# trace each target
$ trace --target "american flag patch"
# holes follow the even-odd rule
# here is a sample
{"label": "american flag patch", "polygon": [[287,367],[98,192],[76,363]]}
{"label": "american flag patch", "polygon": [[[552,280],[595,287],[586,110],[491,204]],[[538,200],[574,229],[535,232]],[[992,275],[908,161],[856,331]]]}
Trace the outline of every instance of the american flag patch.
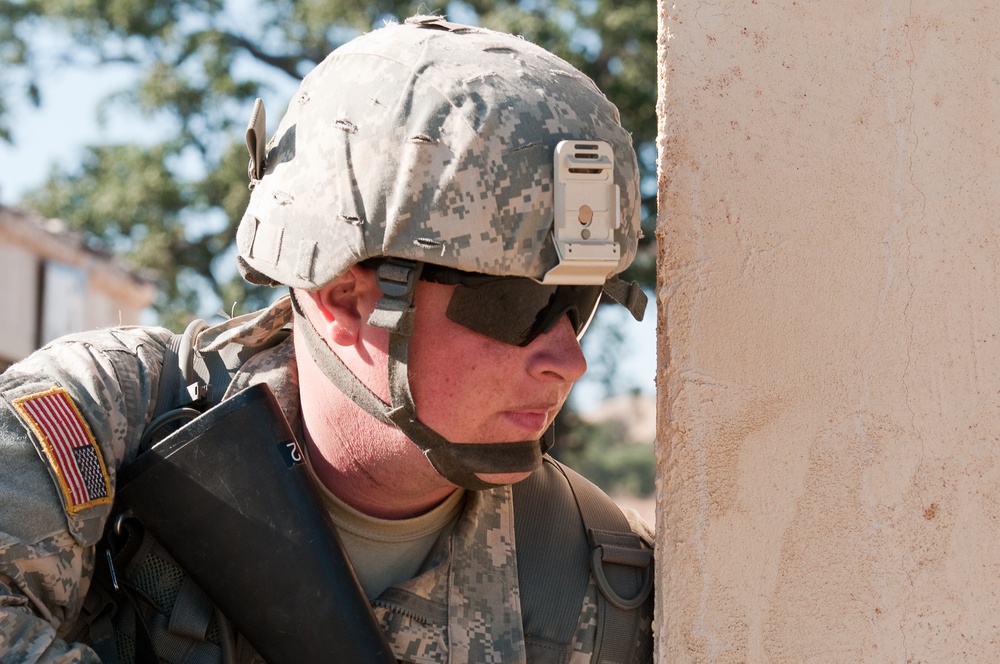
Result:
{"label": "american flag patch", "polygon": [[51,464],[55,470],[68,513],[74,514],[88,507],[110,502],[110,483],[106,467],[99,448],[89,427],[73,400],[65,390],[57,387],[44,392],[18,398],[12,402],[38,437]]}

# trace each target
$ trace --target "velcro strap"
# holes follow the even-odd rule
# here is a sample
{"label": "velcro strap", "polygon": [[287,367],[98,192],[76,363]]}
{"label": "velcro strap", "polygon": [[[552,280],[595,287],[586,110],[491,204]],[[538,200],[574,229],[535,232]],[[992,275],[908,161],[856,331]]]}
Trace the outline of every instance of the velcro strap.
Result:
{"label": "velcro strap", "polygon": [[592,548],[601,547],[602,551],[601,560],[606,563],[623,565],[645,569],[652,563],[653,554],[651,549],[643,547],[641,538],[632,533],[614,532],[592,529],[587,532]]}
{"label": "velcro strap", "polygon": [[412,295],[414,286],[419,275],[416,262],[387,258],[377,266],[377,281],[380,288],[385,295],[396,298],[403,298],[408,295]]}
{"label": "velcro strap", "polygon": [[168,628],[172,633],[195,640],[204,641],[208,632],[209,623],[214,614],[214,606],[208,597],[189,576],[185,576],[170,615]]}
{"label": "velcro strap", "polygon": [[245,134],[245,140],[250,158],[248,166],[248,176],[251,190],[263,176],[265,168],[266,116],[262,98],[256,98]]}
{"label": "velcro strap", "polygon": [[[645,548],[640,538],[634,537],[633,545],[638,548],[630,549],[628,544],[623,542],[630,539],[611,532],[588,529],[588,538],[592,545],[591,570],[598,587],[606,600],[614,607],[624,612],[634,611],[642,605],[652,590],[652,552]],[[626,619],[613,612],[609,612],[615,621],[621,620],[624,625]],[[607,551],[601,541],[607,541]]]}
{"label": "velcro strap", "polygon": [[403,336],[411,336],[413,331],[413,321],[414,317],[413,310],[406,302],[384,295],[378,302],[368,320],[370,325],[399,333]]}
{"label": "velcro strap", "polygon": [[216,644],[209,642],[201,642],[193,645],[187,654],[182,664],[218,664],[222,661],[222,649]]}
{"label": "velcro strap", "polygon": [[218,664],[221,660],[222,652],[219,646],[210,642],[198,642],[171,632],[168,628],[167,619],[162,614],[154,613],[150,620],[149,628],[158,658],[172,664]]}
{"label": "velcro strap", "polygon": [[413,334],[414,313],[412,306],[415,285],[423,265],[416,262],[390,258],[379,264],[376,277],[377,283],[383,294],[369,318],[369,324],[388,330],[404,337],[409,337]]}
{"label": "velcro strap", "polygon": [[637,321],[642,321],[648,301],[648,297],[636,281],[626,282],[616,276],[608,280],[603,287],[603,291],[612,299],[627,309]]}

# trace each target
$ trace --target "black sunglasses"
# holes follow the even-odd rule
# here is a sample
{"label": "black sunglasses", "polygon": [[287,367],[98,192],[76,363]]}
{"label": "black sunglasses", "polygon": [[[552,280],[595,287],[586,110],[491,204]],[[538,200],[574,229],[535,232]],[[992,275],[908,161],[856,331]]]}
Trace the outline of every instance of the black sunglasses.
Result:
{"label": "black sunglasses", "polygon": [[[504,343],[523,347],[550,330],[567,314],[578,339],[582,337],[594,316],[600,302],[603,287],[598,285],[543,285],[529,278],[477,274],[431,264],[424,264],[419,279],[430,282],[456,286],[446,311],[446,317],[468,329]],[[363,261],[365,267],[377,267],[374,261]]]}

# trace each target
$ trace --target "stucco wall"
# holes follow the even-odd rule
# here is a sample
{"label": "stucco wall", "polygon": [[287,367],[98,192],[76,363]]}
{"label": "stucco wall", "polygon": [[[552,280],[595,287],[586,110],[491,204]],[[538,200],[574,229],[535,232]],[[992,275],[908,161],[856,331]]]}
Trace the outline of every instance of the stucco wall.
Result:
{"label": "stucco wall", "polygon": [[1000,103],[1000,7],[986,2],[759,0],[713,4],[682,0],[660,3],[660,103],[658,459],[658,660],[665,662],[1000,662]]}

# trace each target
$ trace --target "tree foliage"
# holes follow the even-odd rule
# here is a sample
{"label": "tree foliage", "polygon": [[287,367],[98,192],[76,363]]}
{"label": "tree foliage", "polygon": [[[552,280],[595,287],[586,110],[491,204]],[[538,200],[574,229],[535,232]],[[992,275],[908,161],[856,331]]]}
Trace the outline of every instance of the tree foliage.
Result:
{"label": "tree foliage", "polygon": [[[655,6],[653,2],[619,3],[612,0],[470,0],[463,2],[373,0],[0,0],[0,61],[0,140],[12,140],[10,103],[16,96],[40,104],[48,68],[69,64],[94,67],[127,65],[137,71],[137,84],[117,94],[107,103],[136,111],[161,130],[154,140],[141,145],[106,145],[89,147],[78,167],[53,172],[44,186],[28,195],[23,203],[48,216],[60,217],[97,247],[121,252],[139,266],[157,269],[163,280],[158,308],[163,322],[177,329],[192,315],[206,315],[199,303],[206,291],[215,292],[224,303],[239,302],[243,311],[262,305],[270,295],[243,282],[233,268],[235,229],[248,199],[243,131],[254,96],[269,97],[274,80],[300,78],[333,49],[360,33],[416,13],[448,14],[451,19],[520,34],[569,60],[593,78],[622,111],[623,124],[633,132],[644,180],[644,242],[632,276],[649,285],[653,282],[652,215],[655,184],[653,145],[655,134]],[[40,36],[56,34],[70,43],[54,61]],[[278,110],[288,99],[274,100],[268,106]]]}
{"label": "tree foliage", "polygon": [[655,491],[656,468],[651,441],[641,441],[629,440],[627,423],[617,419],[611,419],[601,422],[587,422],[571,410],[564,409],[557,417],[558,441],[551,451],[552,455],[611,494],[626,494],[642,497],[652,496]]}

